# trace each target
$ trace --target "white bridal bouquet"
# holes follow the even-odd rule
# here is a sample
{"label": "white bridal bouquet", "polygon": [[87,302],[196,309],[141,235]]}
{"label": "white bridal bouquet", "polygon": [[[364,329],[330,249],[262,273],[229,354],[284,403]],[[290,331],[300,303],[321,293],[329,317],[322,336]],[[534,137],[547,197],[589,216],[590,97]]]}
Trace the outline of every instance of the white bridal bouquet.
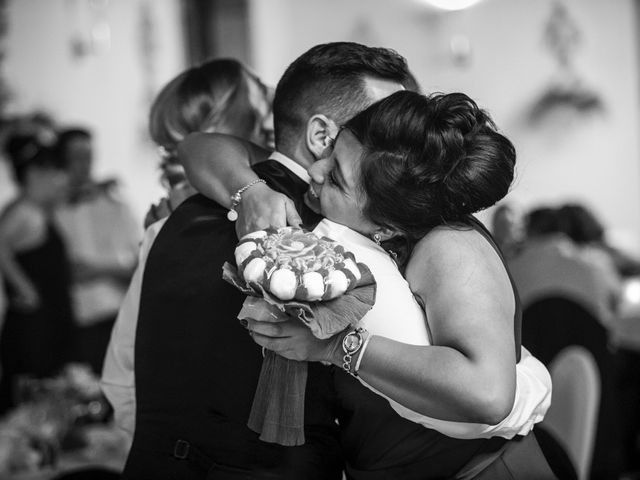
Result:
{"label": "white bridal bouquet", "polygon": [[[251,233],[241,239],[235,251],[236,266],[226,263],[223,268],[223,277],[249,296],[238,315],[239,319],[251,318],[263,321],[279,321],[270,309],[275,308],[297,318],[310,328],[316,338],[328,338],[350,326],[355,326],[375,303],[376,283],[368,267],[357,261],[353,254],[333,240],[296,227],[284,227],[277,229],[272,228]],[[304,443],[304,393],[307,373],[306,362],[290,361],[271,352],[266,352],[248,426],[259,433],[262,440],[287,445],[299,445]],[[255,299],[264,299],[268,305],[263,302]]]}

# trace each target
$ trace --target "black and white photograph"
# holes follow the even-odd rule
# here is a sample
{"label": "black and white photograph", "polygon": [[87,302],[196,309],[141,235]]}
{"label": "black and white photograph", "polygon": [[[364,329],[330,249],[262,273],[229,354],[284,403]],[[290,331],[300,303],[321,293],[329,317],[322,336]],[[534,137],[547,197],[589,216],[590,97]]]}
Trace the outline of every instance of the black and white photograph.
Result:
{"label": "black and white photograph", "polygon": [[640,480],[640,0],[0,0],[0,480]]}

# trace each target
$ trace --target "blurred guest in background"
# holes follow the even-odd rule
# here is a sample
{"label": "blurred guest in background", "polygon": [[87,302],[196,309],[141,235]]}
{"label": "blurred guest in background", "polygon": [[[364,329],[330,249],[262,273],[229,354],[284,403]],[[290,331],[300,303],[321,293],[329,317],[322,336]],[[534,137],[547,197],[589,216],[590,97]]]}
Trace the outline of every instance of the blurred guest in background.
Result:
{"label": "blurred guest in background", "polygon": [[510,258],[516,255],[519,251],[522,245],[524,238],[524,232],[521,213],[513,204],[507,203],[502,203],[495,208],[492,219],[492,226],[491,230],[495,241],[498,245],[506,258]]}
{"label": "blurred guest in background", "polygon": [[216,132],[229,134],[242,138],[269,149],[274,147],[273,119],[271,110],[272,92],[258,77],[239,61],[232,59],[215,59],[184,71],[168,83],[157,96],[150,110],[149,125],[151,138],[158,145],[162,159],[162,180],[168,191],[168,196],[152,206],[145,219],[145,227],[166,216],[195,191],[189,184],[177,159],[177,145],[191,132]]}
{"label": "blurred guest in background", "polygon": [[548,296],[564,296],[577,302],[587,309],[607,327],[611,326],[615,318],[621,292],[621,286],[618,274],[611,263],[604,260],[601,255],[594,255],[591,250],[586,251],[566,233],[566,221],[557,208],[547,207],[540,207],[532,210],[527,214],[525,220],[526,238],[519,253],[508,262],[525,308],[534,301]]}
{"label": "blurred guest in background", "polygon": [[558,213],[561,230],[593,257],[595,261],[603,261],[608,264],[612,263],[622,277],[626,277],[640,275],[640,260],[613,246],[607,241],[604,227],[592,210],[579,203],[568,203],[558,208]]}
{"label": "blurred guest in background", "polygon": [[56,218],[68,248],[72,266],[72,295],[75,318],[77,325],[77,349],[73,359],[89,364],[95,373],[100,373],[111,330],[136,262],[138,246],[142,233],[129,207],[117,196],[115,179],[99,182],[93,178],[93,149],[91,133],[82,127],[60,131],[55,148],[69,175],[70,185],[67,201],[56,211]]}
{"label": "blurred guest in background", "polygon": [[[630,312],[620,316],[612,326],[611,344],[615,347],[615,366],[616,410],[625,421],[620,423],[622,442],[623,470],[630,473],[634,472],[635,476],[629,478],[637,478],[640,471],[640,348],[638,342],[638,315]],[[611,273],[602,277],[603,281],[609,280],[613,290],[621,294],[623,278],[640,274],[640,261],[609,244],[606,239],[605,228],[592,211],[584,205],[577,203],[568,203],[558,208],[559,225],[563,232],[571,238],[589,260],[599,265],[602,271]]]}
{"label": "blurred guest in background", "polygon": [[[11,161],[7,156],[5,146],[8,140],[18,134],[31,136],[41,144],[51,144],[55,139],[55,123],[52,117],[45,113],[36,111],[31,113],[4,117],[0,118],[0,209],[5,207],[14,197],[17,193],[17,189],[13,180]],[[5,289],[0,287],[0,330],[3,323],[5,311],[8,305]],[[0,285],[3,285],[2,274],[0,270]]]}
{"label": "blurred guest in background", "polygon": [[4,372],[0,384],[0,411],[4,411],[16,402],[18,393],[16,387],[20,375],[50,376],[66,363],[73,342],[73,323],[69,289],[71,279],[68,259],[63,240],[54,226],[52,215],[54,209],[67,196],[68,176],[54,150],[41,144],[36,135],[16,134],[7,140],[6,149],[19,190],[18,196],[4,209],[0,218],[0,269],[5,280],[9,302],[6,318],[0,339],[0,358]]}

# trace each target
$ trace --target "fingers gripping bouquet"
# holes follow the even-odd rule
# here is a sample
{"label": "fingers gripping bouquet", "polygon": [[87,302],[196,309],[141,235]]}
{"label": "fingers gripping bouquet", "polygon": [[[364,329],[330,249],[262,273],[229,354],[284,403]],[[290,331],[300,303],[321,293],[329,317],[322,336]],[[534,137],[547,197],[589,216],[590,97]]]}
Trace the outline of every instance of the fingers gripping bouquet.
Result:
{"label": "fingers gripping bouquet", "polygon": [[[250,318],[262,321],[278,321],[283,315],[274,315],[274,309],[299,319],[320,339],[328,338],[350,326],[355,326],[374,304],[376,287],[374,278],[366,265],[357,262],[353,254],[333,240],[296,227],[284,227],[277,229],[272,228],[251,233],[241,239],[235,251],[236,267],[226,263],[223,268],[223,278],[248,295],[238,316],[239,319]],[[304,397],[307,369],[306,363],[286,359],[271,352],[266,352],[248,426],[259,433],[262,440],[287,445],[299,445],[304,443]]]}

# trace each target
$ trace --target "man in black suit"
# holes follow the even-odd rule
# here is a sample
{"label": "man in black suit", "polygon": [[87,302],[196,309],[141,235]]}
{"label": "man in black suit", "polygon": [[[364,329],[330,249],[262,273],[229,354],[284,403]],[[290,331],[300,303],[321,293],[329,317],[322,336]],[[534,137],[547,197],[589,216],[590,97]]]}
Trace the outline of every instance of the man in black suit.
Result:
{"label": "man in black suit", "polygon": [[[170,217],[145,248],[151,248],[139,268],[144,270],[137,318],[128,320],[130,326],[116,325],[106,362],[103,384],[119,418],[135,415],[135,434],[123,478],[178,479],[341,479],[342,464],[334,411],[332,380],[328,369],[320,364],[310,364],[305,395],[305,445],[288,447],[263,442],[246,426],[262,362],[262,353],[236,319],[245,297],[221,278],[222,264],[232,260],[237,240],[233,223],[227,219],[228,210],[199,194],[185,201]],[[309,181],[306,168],[330,148],[340,125],[358,111],[401,87],[408,77],[406,61],[393,51],[344,42],[315,46],[290,65],[279,83],[274,101],[274,117],[277,151],[253,169],[270,187],[291,197],[305,224],[311,225],[320,219],[302,203]],[[135,402],[113,393],[119,379],[110,373],[114,364],[131,365],[118,358],[118,343],[137,319],[135,338]],[[232,193],[251,183],[251,188],[259,188],[254,175],[244,184],[241,174],[228,184]]]}

